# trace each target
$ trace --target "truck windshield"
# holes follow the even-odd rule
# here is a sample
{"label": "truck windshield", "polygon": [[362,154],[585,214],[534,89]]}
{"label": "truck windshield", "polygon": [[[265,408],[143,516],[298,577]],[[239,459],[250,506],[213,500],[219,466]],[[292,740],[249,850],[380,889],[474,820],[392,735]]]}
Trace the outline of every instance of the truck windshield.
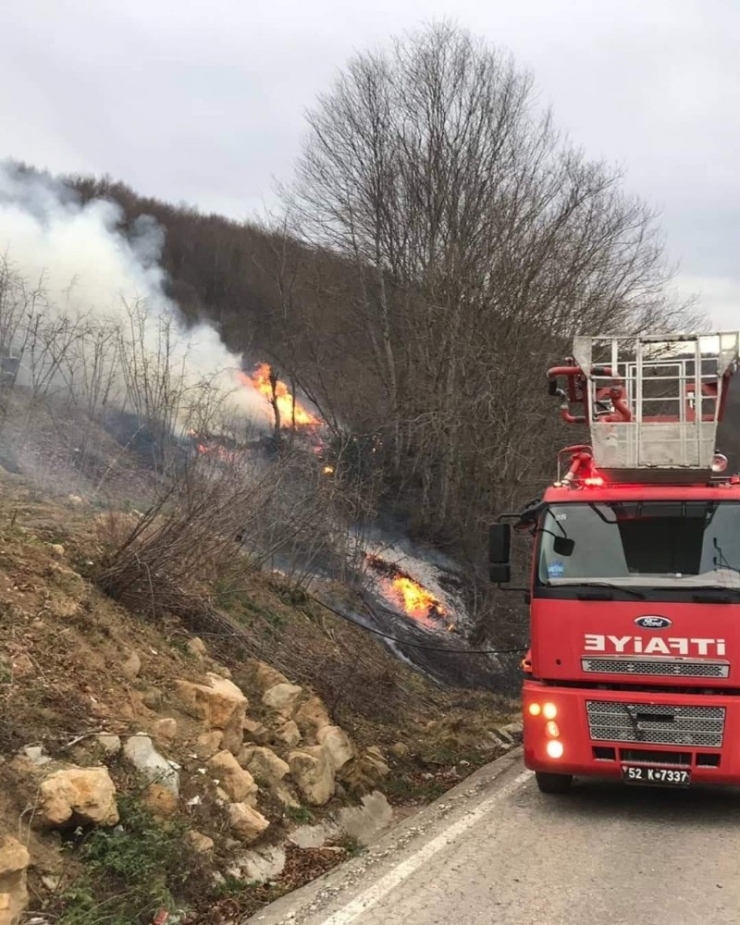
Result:
{"label": "truck windshield", "polygon": [[540,584],[552,587],[603,582],[617,587],[684,588],[740,588],[740,503],[714,501],[680,502],[629,501],[625,502],[572,503],[550,506],[542,522],[538,575]]}

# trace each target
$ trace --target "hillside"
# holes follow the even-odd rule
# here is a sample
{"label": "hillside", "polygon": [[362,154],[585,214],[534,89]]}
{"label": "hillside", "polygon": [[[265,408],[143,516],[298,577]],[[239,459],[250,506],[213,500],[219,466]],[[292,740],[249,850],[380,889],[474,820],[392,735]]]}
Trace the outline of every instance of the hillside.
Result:
{"label": "hillside", "polygon": [[507,747],[508,736],[495,730],[512,719],[514,705],[489,693],[441,689],[398,661],[374,639],[274,578],[253,572],[227,610],[214,610],[235,628],[231,635],[194,638],[173,613],[156,620],[127,611],[96,589],[95,578],[113,522],[133,516],[92,510],[77,497],[51,499],[19,477],[0,475],[0,611],[3,629],[0,645],[0,862],[0,889],[21,900],[27,849],[30,908],[41,911],[43,921],[78,924],[151,922],[161,910],[182,911],[170,921],[208,923],[229,921],[339,862],[399,815],[452,785]]}

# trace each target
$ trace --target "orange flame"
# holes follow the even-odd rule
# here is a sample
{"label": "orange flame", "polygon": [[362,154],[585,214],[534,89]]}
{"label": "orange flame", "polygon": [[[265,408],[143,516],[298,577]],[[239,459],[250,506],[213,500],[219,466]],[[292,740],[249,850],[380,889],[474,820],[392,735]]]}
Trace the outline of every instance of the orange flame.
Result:
{"label": "orange flame", "polygon": [[[274,398],[277,404],[282,427],[291,427],[295,419],[296,426],[316,426],[321,423],[319,418],[305,408],[292,396],[284,382],[278,381],[276,385]],[[270,380],[271,366],[267,363],[261,363],[250,377],[247,373],[241,373],[240,377],[244,383],[254,388],[271,403],[273,402],[273,390]]]}
{"label": "orange flame", "polygon": [[418,620],[424,621],[434,615],[441,617],[445,615],[445,611],[439,600],[420,584],[407,577],[395,577],[391,582],[392,592],[407,614]]}
{"label": "orange flame", "polygon": [[237,452],[223,445],[218,439],[205,434],[201,434],[196,431],[191,429],[186,432],[189,437],[193,440],[196,452],[200,455],[206,455],[224,461],[234,461],[237,457]]}

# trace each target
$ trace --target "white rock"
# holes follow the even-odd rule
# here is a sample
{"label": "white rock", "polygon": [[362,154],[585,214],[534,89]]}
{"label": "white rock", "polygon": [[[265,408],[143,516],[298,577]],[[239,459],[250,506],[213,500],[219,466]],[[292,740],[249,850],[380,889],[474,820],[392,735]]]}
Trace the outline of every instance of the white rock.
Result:
{"label": "white rock", "polygon": [[393,821],[393,809],[384,795],[379,791],[375,791],[362,797],[362,806],[354,806],[344,807],[339,811],[338,818],[339,825],[345,834],[355,839],[362,845],[369,845],[381,832],[390,827]]}
{"label": "white rock", "polygon": [[98,744],[107,754],[113,756],[119,753],[122,747],[120,737],[116,735],[100,733],[96,738]]}
{"label": "white rock", "polygon": [[242,853],[236,860],[236,867],[240,878],[250,882],[259,883],[264,883],[279,877],[285,867],[286,855],[284,848],[280,846],[267,846],[261,849],[255,849]]}
{"label": "white rock", "polygon": [[51,762],[51,758],[44,754],[43,746],[27,746],[22,749],[24,755],[38,767]]}
{"label": "white rock", "polygon": [[179,797],[179,774],[176,766],[161,755],[155,748],[150,737],[142,734],[138,734],[129,738],[124,747],[124,755],[130,761],[149,783],[158,783],[170,791],[175,797]]}

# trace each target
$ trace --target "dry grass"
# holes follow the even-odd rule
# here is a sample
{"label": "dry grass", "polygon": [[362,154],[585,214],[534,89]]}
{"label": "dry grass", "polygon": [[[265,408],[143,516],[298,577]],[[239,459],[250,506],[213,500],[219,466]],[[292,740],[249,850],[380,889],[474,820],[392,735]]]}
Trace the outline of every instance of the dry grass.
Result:
{"label": "dry grass", "polygon": [[[180,712],[170,695],[175,678],[202,679],[205,666],[187,651],[188,625],[196,626],[214,659],[227,666],[249,697],[251,718],[267,718],[244,661],[255,656],[278,668],[294,682],[314,690],[326,702],[334,718],[362,746],[381,745],[392,769],[382,788],[396,805],[415,805],[439,794],[498,753],[488,731],[511,715],[514,705],[487,692],[442,690],[398,661],[375,639],[276,578],[245,569],[241,581],[216,589],[199,582],[192,594],[185,585],[170,600],[170,612],[134,614],[101,592],[92,581],[105,554],[104,538],[114,529],[123,537],[136,519],[127,514],[112,518],[44,499],[17,480],[0,475],[0,760],[0,834],[22,831],[36,861],[30,887],[44,897],[38,881],[41,872],[63,873],[64,883],[75,883],[83,867],[60,856],[57,844],[28,829],[26,809],[33,801],[33,784],[27,766],[14,757],[25,745],[41,744],[50,756],[83,764],[101,759],[90,748],[89,737],[103,731],[124,735],[151,728],[158,715],[145,705],[153,695],[161,700],[161,711],[176,718],[180,731],[171,757],[190,769],[193,742],[201,727]],[[257,888],[234,885],[217,895],[200,890],[205,903],[192,922],[215,923],[249,912],[343,860],[343,851],[302,852],[297,849],[277,886]],[[191,812],[187,823],[222,843],[226,824],[209,802]],[[137,787],[123,761],[112,761],[109,769],[121,793],[133,793]],[[263,802],[262,808],[274,822],[274,838],[285,832],[281,809]],[[183,775],[183,801],[196,795],[200,775]],[[133,677],[126,666],[132,650],[138,654],[142,669]],[[104,896],[116,885],[104,879],[94,895]],[[147,836],[157,843],[166,836],[154,829]],[[317,821],[331,806],[310,812]],[[180,890],[180,901],[196,902]]]}

